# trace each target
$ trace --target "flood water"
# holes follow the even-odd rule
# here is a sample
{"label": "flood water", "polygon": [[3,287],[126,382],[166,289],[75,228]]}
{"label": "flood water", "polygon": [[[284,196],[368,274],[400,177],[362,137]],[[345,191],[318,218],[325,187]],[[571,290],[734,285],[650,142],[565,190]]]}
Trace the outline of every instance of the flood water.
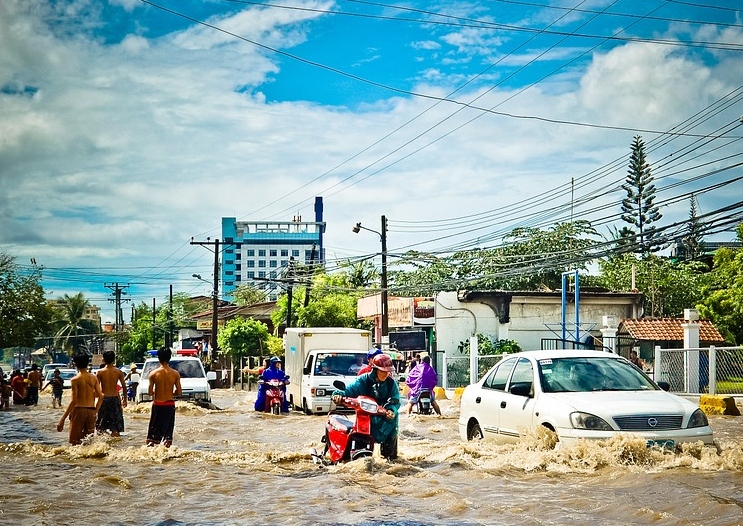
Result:
{"label": "flood water", "polygon": [[506,446],[460,442],[457,432],[458,401],[439,400],[444,416],[400,416],[399,463],[389,464],[379,457],[321,468],[311,462],[309,448],[319,447],[326,417],[294,413],[284,416],[259,415],[252,411],[254,392],[215,389],[212,402],[222,410],[209,410],[178,402],[173,448],[143,446],[149,417],[149,403],[125,408],[126,433],[117,439],[100,435],[82,446],[67,445],[68,423],[62,433],[55,432],[62,409],[52,409],[50,396],[44,393],[37,408],[16,407],[0,412],[0,525],[112,524],[117,525],[229,525],[255,524],[405,526],[440,525],[743,525],[743,417],[710,417],[718,448],[688,447],[681,453],[646,449],[643,440],[624,438],[608,443],[551,449],[541,437],[529,437],[519,444]]}

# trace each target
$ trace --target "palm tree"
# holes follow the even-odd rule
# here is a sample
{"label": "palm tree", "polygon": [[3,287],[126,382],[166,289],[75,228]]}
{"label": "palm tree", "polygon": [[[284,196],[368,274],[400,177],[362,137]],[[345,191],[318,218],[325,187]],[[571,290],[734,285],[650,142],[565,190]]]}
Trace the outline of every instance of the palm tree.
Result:
{"label": "palm tree", "polygon": [[97,329],[96,324],[92,321],[84,318],[86,309],[90,307],[89,301],[85,298],[81,292],[73,296],[65,294],[63,298],[58,298],[55,314],[55,325],[57,328],[55,335],[55,344],[63,349],[70,355],[74,354],[80,350],[83,343],[84,343],[83,336],[87,334],[91,334],[95,333]]}

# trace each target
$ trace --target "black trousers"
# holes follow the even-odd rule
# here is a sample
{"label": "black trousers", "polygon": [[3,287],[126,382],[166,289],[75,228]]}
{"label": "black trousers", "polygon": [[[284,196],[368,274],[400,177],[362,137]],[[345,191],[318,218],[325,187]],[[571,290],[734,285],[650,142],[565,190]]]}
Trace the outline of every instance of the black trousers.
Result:
{"label": "black trousers", "polygon": [[383,457],[389,460],[396,460],[398,456],[398,439],[397,434],[395,434],[387,438],[380,446],[380,452]]}

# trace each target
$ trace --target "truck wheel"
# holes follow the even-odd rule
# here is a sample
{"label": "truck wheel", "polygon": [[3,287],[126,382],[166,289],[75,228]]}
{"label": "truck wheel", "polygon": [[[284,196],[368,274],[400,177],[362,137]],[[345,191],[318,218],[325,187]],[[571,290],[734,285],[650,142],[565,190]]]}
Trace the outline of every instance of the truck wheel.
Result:
{"label": "truck wheel", "polygon": [[307,403],[306,399],[303,399],[303,408],[302,406],[303,411],[306,415],[310,415],[314,414],[312,412],[307,405]]}
{"label": "truck wheel", "polygon": [[271,413],[274,415],[279,415],[280,413],[280,406],[277,404],[275,404],[271,406]]}

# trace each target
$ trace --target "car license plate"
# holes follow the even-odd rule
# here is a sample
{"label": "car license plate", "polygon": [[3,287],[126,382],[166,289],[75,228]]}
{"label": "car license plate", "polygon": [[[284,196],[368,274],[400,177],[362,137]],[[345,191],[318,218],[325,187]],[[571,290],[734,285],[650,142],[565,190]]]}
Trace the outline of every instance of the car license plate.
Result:
{"label": "car license plate", "polygon": [[657,448],[669,450],[673,451],[676,447],[675,440],[648,440],[646,444],[648,448]]}

